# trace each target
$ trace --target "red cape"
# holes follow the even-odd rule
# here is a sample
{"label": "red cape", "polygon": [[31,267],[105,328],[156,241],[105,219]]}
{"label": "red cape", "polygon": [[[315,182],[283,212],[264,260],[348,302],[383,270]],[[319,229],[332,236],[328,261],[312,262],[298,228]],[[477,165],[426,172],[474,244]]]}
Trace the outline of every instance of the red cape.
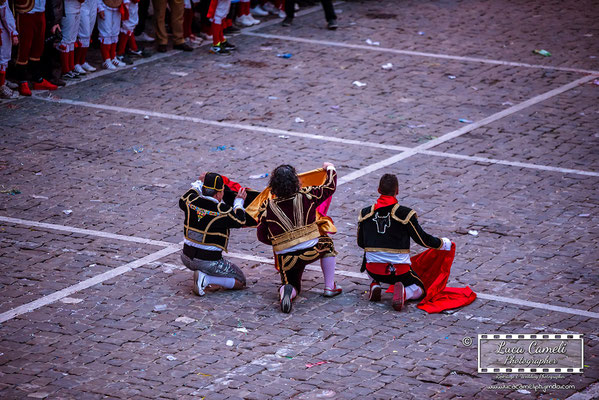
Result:
{"label": "red cape", "polygon": [[[434,249],[429,249],[417,255],[411,257],[412,268],[422,281],[426,289],[426,295],[417,306],[428,313],[437,313],[449,309],[465,306],[473,302],[477,296],[468,286],[463,288],[448,287],[446,286],[450,273],[451,268],[455,255],[456,245],[453,243],[450,251],[445,251]],[[387,292],[393,293],[393,286],[390,286]]]}

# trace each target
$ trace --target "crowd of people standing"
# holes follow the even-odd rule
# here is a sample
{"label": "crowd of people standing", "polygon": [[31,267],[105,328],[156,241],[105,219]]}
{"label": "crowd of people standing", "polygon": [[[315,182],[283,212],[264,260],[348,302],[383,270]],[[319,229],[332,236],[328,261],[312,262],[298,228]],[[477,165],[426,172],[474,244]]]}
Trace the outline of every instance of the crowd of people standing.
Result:
{"label": "crowd of people standing", "polygon": [[[169,30],[172,36],[173,50],[191,51],[204,40],[212,42],[208,52],[224,56],[237,49],[225,36],[239,32],[239,28],[260,24],[259,18],[271,15],[283,18],[282,26],[290,26],[298,7],[296,0],[193,0],[109,0],[0,0],[0,99],[5,99],[32,95],[32,90],[55,90],[69,81],[80,80],[82,76],[95,72],[100,65],[91,65],[87,56],[90,45],[97,44],[100,50],[103,69],[114,70],[133,63],[136,57],[146,57],[152,54],[151,47],[141,48],[137,42],[154,42],[156,52],[168,51]],[[331,0],[321,0],[329,30],[337,29],[337,20]],[[153,11],[153,38],[146,31],[150,7]],[[6,81],[7,71],[11,79]]]}

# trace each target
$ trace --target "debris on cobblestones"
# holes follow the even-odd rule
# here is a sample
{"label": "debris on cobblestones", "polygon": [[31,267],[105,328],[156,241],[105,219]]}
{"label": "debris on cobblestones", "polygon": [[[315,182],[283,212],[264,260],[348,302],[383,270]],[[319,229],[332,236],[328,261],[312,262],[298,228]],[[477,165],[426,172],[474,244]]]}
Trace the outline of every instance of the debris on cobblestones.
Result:
{"label": "debris on cobblestones", "polygon": [[257,175],[253,175],[249,176],[249,179],[260,179],[268,177],[269,175],[268,173],[264,173],[264,174]]}
{"label": "debris on cobblestones", "polygon": [[66,215],[70,215],[73,211],[69,209],[66,209],[61,211]]}
{"label": "debris on cobblestones", "polygon": [[590,214],[586,213],[582,213],[584,214],[579,214],[578,216],[583,218],[587,218],[590,217]]}
{"label": "debris on cobblestones", "polygon": [[469,230],[468,233],[469,234],[473,236],[478,236],[479,232],[476,230]]}
{"label": "debris on cobblestones", "polygon": [[513,103],[509,101],[502,102],[502,105],[505,106],[512,106],[513,104]]}
{"label": "debris on cobblestones", "polygon": [[235,150],[234,146],[230,146],[222,145],[220,146],[214,147],[209,150],[212,152],[222,151],[229,150]]}
{"label": "debris on cobblestones", "polygon": [[530,394],[531,392],[527,390],[524,389],[520,389],[516,391],[519,393],[524,394]]}
{"label": "debris on cobblestones", "polygon": [[352,85],[359,87],[362,87],[367,85],[368,84],[358,81],[354,81],[353,80]]}
{"label": "debris on cobblestones", "polygon": [[61,302],[67,304],[77,304],[83,301],[83,299],[69,297],[65,297],[65,298],[60,299]]}
{"label": "debris on cobblestones", "polygon": [[172,75],[179,76],[179,77],[183,77],[188,75],[188,73],[184,72],[180,72],[174,71],[169,73]]}
{"label": "debris on cobblestones", "polygon": [[175,319],[175,322],[181,322],[187,324],[191,323],[196,321],[196,319],[184,316],[183,317],[179,317]]}
{"label": "debris on cobblestones", "polygon": [[282,58],[288,59],[292,57],[292,53],[279,53],[278,52],[277,57]]}
{"label": "debris on cobblestones", "polygon": [[275,96],[269,96],[268,99],[271,100],[276,100],[279,98]]}
{"label": "debris on cobblestones", "polygon": [[247,328],[243,327],[238,327],[240,328],[236,328],[237,333],[238,332],[245,333],[247,334],[249,331],[248,332]]}
{"label": "debris on cobblestones", "polygon": [[331,109],[337,110],[340,109],[340,106],[336,105],[332,105],[334,106],[331,106]]}
{"label": "debris on cobblestones", "polygon": [[328,361],[321,361],[319,362],[306,364],[306,368],[312,368],[312,367],[328,363]]}
{"label": "debris on cobblestones", "polygon": [[155,305],[153,310],[154,312],[158,312],[163,311],[167,309],[167,306],[165,304],[161,304],[159,305]]}
{"label": "debris on cobblestones", "polygon": [[165,358],[170,361],[174,361],[178,359],[172,355],[167,355]]}
{"label": "debris on cobblestones", "polygon": [[144,150],[143,146],[139,145],[141,146],[134,146],[132,147],[132,151],[137,154],[143,152]]}
{"label": "debris on cobblestones", "polygon": [[365,41],[368,45],[379,46],[380,44],[381,43],[377,41],[373,41],[370,39],[366,39],[366,41]]}
{"label": "debris on cobblestones", "polygon": [[295,120],[296,123],[301,123],[305,122],[302,118],[298,117],[296,117]]}
{"label": "debris on cobblestones", "polygon": [[286,135],[280,135],[278,137],[283,139],[287,139],[290,137]]}
{"label": "debris on cobblestones", "polygon": [[593,82],[594,85],[599,86],[599,79],[595,79]]}
{"label": "debris on cobblestones", "polygon": [[537,49],[533,50],[533,53],[536,54],[546,57],[550,57],[551,55],[552,54],[548,51],[543,49]]}
{"label": "debris on cobblestones", "polygon": [[3,193],[11,195],[16,195],[21,193],[20,190],[19,190],[15,188],[10,188],[12,189],[8,189],[0,190],[0,193]]}
{"label": "debris on cobblestones", "polygon": [[393,68],[393,64],[392,63],[389,63],[382,65],[382,69],[387,70],[391,70]]}
{"label": "debris on cobblestones", "polygon": [[148,120],[151,118],[147,115],[145,115],[144,118],[144,120]]}
{"label": "debris on cobblestones", "polygon": [[48,199],[48,197],[40,195],[32,195],[33,198],[38,199]]}
{"label": "debris on cobblestones", "polygon": [[448,75],[448,77],[447,75],[448,79],[452,80],[456,79],[456,76],[452,75]]}
{"label": "debris on cobblestones", "polygon": [[421,35],[425,35],[425,32],[424,31],[420,31],[419,30],[418,35],[423,36]]}
{"label": "debris on cobblestones", "polygon": [[230,347],[233,346],[234,342],[231,340],[227,340],[226,342],[226,346]]}
{"label": "debris on cobblestones", "polygon": [[459,122],[464,123],[472,123],[473,121],[463,118],[461,118],[460,117]]}
{"label": "debris on cobblestones", "polygon": [[211,377],[213,375],[202,373],[198,373],[195,375],[207,377]]}

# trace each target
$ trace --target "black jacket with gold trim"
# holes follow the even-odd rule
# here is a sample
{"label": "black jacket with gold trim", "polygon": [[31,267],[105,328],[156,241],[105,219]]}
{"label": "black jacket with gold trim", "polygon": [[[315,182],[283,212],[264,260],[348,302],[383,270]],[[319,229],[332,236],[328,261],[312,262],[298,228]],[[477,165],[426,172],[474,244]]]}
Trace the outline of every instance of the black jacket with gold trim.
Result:
{"label": "black jacket with gold trim", "polygon": [[240,208],[235,209],[223,202],[218,203],[202,197],[195,189],[190,189],[179,199],[179,206],[185,213],[184,235],[186,239],[198,244],[215,246],[227,252],[228,241],[231,228],[240,228],[246,223],[246,214],[244,210]]}
{"label": "black jacket with gold trim", "polygon": [[374,205],[361,210],[358,223],[358,232],[357,236],[358,246],[369,252],[409,253],[410,245],[410,238],[420,245],[425,247],[439,249],[443,246],[442,240],[434,236],[427,234],[419,225],[416,212],[410,208],[402,206],[398,204],[377,208],[376,211]]}

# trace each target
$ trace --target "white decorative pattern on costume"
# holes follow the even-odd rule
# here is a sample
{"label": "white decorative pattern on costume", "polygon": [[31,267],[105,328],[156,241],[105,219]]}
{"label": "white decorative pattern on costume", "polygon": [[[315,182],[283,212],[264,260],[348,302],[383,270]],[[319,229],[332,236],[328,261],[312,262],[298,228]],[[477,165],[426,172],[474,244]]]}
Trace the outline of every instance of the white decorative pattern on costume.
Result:
{"label": "white decorative pattern on costume", "polygon": [[379,216],[378,211],[374,216],[373,220],[377,225],[377,232],[381,234],[385,234],[387,228],[390,227],[390,213],[384,216]]}

